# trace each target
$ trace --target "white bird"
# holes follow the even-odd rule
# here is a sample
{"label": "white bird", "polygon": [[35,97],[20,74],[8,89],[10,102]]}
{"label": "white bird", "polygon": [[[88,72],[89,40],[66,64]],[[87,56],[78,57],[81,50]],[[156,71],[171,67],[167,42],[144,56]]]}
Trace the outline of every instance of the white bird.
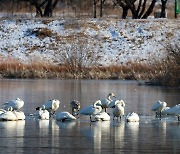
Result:
{"label": "white bird", "polygon": [[76,100],[72,100],[74,101],[71,101],[70,106],[72,109],[72,115],[76,115],[76,112],[80,110],[80,102]]}
{"label": "white bird", "polygon": [[101,121],[99,120],[104,121],[109,121],[110,119],[110,117],[108,113],[104,112],[101,112],[95,115],[95,120],[97,121]]}
{"label": "white bird", "polygon": [[0,110],[0,114],[7,112],[5,111],[7,110],[1,109]]}
{"label": "white bird", "polygon": [[109,106],[109,104],[114,100],[110,97],[115,97],[116,98],[115,94],[114,93],[110,93],[110,95],[109,93],[106,99],[102,99],[101,101],[101,105],[104,110],[105,108],[105,113],[106,111],[106,110]]}
{"label": "white bird", "polygon": [[166,113],[168,115],[174,115],[178,117],[178,121],[180,121],[180,104],[176,105],[175,106],[164,111],[164,113]]}
{"label": "white bird", "polygon": [[13,112],[16,116],[18,121],[19,120],[25,120],[25,116],[24,112],[20,111],[18,111],[14,110]]}
{"label": "white bird", "polygon": [[156,112],[156,118],[159,112],[159,114],[161,119],[162,111],[166,108],[167,104],[168,103],[164,102],[158,100],[154,105],[153,105],[151,110]]}
{"label": "white bird", "polygon": [[39,109],[38,115],[39,119],[44,120],[49,120],[49,112],[45,109],[45,105],[43,105],[42,108]]}
{"label": "white bird", "polygon": [[[59,107],[60,103],[60,101],[56,99],[51,99],[53,100],[48,100],[47,103],[46,101],[44,105],[46,110],[50,112],[48,113],[54,114],[55,112]],[[40,108],[41,107],[37,107],[36,110],[39,110]]]}
{"label": "white bird", "polygon": [[7,111],[1,114],[0,115],[0,121],[14,121],[18,120],[16,116],[13,111],[13,108],[10,106],[7,110]]}
{"label": "white bird", "polygon": [[[171,107],[166,107],[162,110],[161,115],[167,115],[166,110],[167,112],[170,108]],[[157,114],[159,114],[158,112]]]}
{"label": "white bird", "polygon": [[109,105],[110,108],[115,108],[116,103],[117,104],[121,104],[122,107],[125,107],[125,102],[122,100],[113,100]]}
{"label": "white bird", "polygon": [[129,122],[139,122],[139,117],[137,113],[133,112],[132,113],[128,113],[128,115],[126,117],[126,121]]}
{"label": "white bird", "polygon": [[20,110],[24,105],[24,101],[19,98],[14,99],[16,100],[11,100],[3,104],[4,109],[6,110],[11,106],[13,110]]}
{"label": "white bird", "polygon": [[100,100],[96,100],[98,101],[94,102],[94,104],[84,108],[79,111],[78,114],[87,115],[89,115],[90,116],[90,120],[92,123],[92,119],[91,116],[93,115],[95,115],[102,111],[102,107],[98,105],[101,105],[101,101]]}
{"label": "white bird", "polygon": [[56,114],[56,120],[59,121],[63,121],[61,122],[68,121],[76,120],[76,117],[75,117],[71,114],[68,112],[60,112]]}
{"label": "white bird", "polygon": [[115,105],[115,108],[113,110],[113,121],[116,116],[118,121],[118,117],[119,117],[121,121],[122,116],[124,116],[124,109],[123,105],[121,101],[117,101]]}

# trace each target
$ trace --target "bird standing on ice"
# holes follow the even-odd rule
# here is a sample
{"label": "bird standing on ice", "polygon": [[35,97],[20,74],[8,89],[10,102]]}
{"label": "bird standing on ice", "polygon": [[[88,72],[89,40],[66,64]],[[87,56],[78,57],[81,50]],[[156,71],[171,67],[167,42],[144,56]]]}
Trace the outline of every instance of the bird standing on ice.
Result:
{"label": "bird standing on ice", "polygon": [[24,101],[19,98],[14,99],[16,100],[11,100],[3,104],[4,109],[7,110],[8,110],[9,107],[12,107],[12,110],[20,110],[24,105]]}
{"label": "bird standing on ice", "polygon": [[45,109],[45,105],[43,105],[42,108],[39,109],[38,115],[39,119],[44,120],[49,120],[49,112]]}
{"label": "bird standing on ice", "polygon": [[93,115],[95,115],[102,111],[102,107],[99,105],[101,105],[101,101],[100,100],[96,100],[98,101],[94,102],[94,104],[84,108],[78,112],[78,114],[87,115],[89,115],[90,116],[90,120],[92,123],[92,119],[91,116]]}
{"label": "bird standing on ice", "polygon": [[[48,100],[47,103],[46,101],[44,105],[46,110],[51,114],[53,114],[51,115],[55,114],[55,111],[59,108],[60,102],[60,101],[56,99],[51,99],[53,100]],[[36,110],[38,110],[42,107],[37,107]]]}
{"label": "bird standing on ice", "polygon": [[160,117],[161,119],[162,111],[166,108],[167,104],[166,102],[163,102],[159,100],[153,105],[151,110],[156,112],[156,118],[159,112]]}
{"label": "bird standing on ice", "polygon": [[59,121],[63,121],[61,122],[68,121],[76,120],[76,117],[75,117],[71,114],[68,112],[60,112],[56,114],[56,120]]}
{"label": "bird standing on ice", "polygon": [[105,108],[105,113],[106,111],[106,110],[109,106],[109,105],[113,100],[111,97],[117,98],[116,97],[114,93],[110,93],[110,95],[109,93],[106,99],[102,99],[101,101],[101,105],[104,110]]}
{"label": "bird standing on ice", "polygon": [[175,105],[174,107],[166,109],[164,112],[165,114],[169,115],[173,115],[178,117],[178,121],[180,121],[180,104]]}
{"label": "bird standing on ice", "polygon": [[95,120],[97,121],[101,121],[99,120],[104,121],[109,121],[110,119],[110,117],[108,113],[104,112],[101,112],[95,115]]}
{"label": "bird standing on ice", "polygon": [[80,110],[80,102],[76,100],[72,100],[74,101],[71,101],[70,106],[72,110],[72,114],[74,117],[77,113],[76,112]]}
{"label": "bird standing on ice", "polygon": [[6,110],[8,111],[3,112],[5,113],[0,114],[0,121],[17,121],[18,120],[16,116],[13,111],[13,108],[11,106]]}
{"label": "bird standing on ice", "polygon": [[137,113],[133,112],[131,113],[129,113],[126,117],[126,121],[129,122],[139,122],[139,117]]}
{"label": "bird standing on ice", "polygon": [[119,117],[121,121],[122,116],[124,116],[124,109],[123,105],[125,105],[120,101],[116,101],[115,106],[115,108],[113,110],[113,121],[116,116],[118,121],[118,117]]}

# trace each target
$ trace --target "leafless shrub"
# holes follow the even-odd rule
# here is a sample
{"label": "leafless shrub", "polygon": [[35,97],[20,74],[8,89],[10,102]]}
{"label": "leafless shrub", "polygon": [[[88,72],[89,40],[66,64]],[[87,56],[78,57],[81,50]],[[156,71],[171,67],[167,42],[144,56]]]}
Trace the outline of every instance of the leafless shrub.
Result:
{"label": "leafless shrub", "polygon": [[62,61],[62,63],[58,65],[50,63],[46,63],[43,61],[32,61],[31,63],[25,64],[17,60],[12,59],[8,58],[9,59],[4,59],[0,57],[0,77],[11,78],[62,78],[95,79],[116,79],[137,80],[150,80],[149,84],[171,86],[179,86],[180,80],[180,72],[179,74],[180,66],[180,47],[177,45],[171,46],[173,45],[167,47],[168,57],[164,61],[160,61],[153,64],[150,64],[129,62],[123,65],[119,65],[101,66],[98,62],[101,57],[98,56],[93,49],[87,46],[82,42],[78,44],[74,44],[70,46],[65,45],[65,50],[61,51],[58,53],[60,61]]}
{"label": "leafless shrub", "polygon": [[27,35],[34,35],[41,39],[43,39],[47,37],[52,37],[53,35],[53,33],[50,29],[46,28],[37,28],[33,29],[28,29],[27,33],[26,31]]}
{"label": "leafless shrub", "polygon": [[60,58],[63,64],[67,66],[69,73],[73,75],[73,78],[85,78],[85,73],[86,75],[90,67],[97,66],[98,66],[98,62],[100,58],[101,57],[97,55],[93,49],[93,48],[88,47],[83,41],[79,41],[78,44],[74,44],[68,47],[69,46],[65,46],[65,49],[59,54],[61,54]]}
{"label": "leafless shrub", "polygon": [[168,45],[166,49],[167,51],[168,56],[167,57],[160,65],[158,69],[159,71],[158,76],[151,81],[153,83],[158,83],[159,85],[170,86],[179,86],[180,84],[180,52],[180,46],[177,44],[173,45]]}

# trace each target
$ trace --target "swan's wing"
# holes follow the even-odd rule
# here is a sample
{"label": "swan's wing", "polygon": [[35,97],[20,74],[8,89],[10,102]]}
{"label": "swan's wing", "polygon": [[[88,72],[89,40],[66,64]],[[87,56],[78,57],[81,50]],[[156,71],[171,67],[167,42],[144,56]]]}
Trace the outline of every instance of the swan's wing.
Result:
{"label": "swan's wing", "polygon": [[87,115],[92,115],[95,110],[96,109],[92,106],[94,105],[89,105],[91,106],[88,106],[82,109],[77,113]]}
{"label": "swan's wing", "polygon": [[116,107],[115,106],[117,100],[112,100],[109,105],[110,108]]}
{"label": "swan's wing", "polygon": [[100,120],[100,119],[104,121],[106,121],[110,120],[110,116],[105,112],[101,112],[97,114],[96,113],[95,118],[96,120]]}
{"label": "swan's wing", "polygon": [[156,102],[152,107],[151,110],[154,111],[158,110],[161,106],[160,102]]}
{"label": "swan's wing", "polygon": [[108,107],[110,103],[111,102],[107,99],[102,99],[101,102],[102,105],[100,106],[104,107]]}
{"label": "swan's wing", "polygon": [[75,120],[76,118],[68,112],[60,112],[56,114],[56,120],[60,121],[63,120]]}

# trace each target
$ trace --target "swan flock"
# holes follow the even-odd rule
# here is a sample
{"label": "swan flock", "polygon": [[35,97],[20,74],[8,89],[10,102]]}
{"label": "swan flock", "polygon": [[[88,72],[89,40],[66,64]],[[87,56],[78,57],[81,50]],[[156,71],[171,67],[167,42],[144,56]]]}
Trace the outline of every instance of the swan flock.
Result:
{"label": "swan flock", "polygon": [[[137,113],[133,112],[127,114],[126,117],[125,114],[125,101],[116,99],[116,97],[114,93],[109,93],[105,99],[97,100],[90,105],[81,109],[80,108],[81,106],[79,101],[78,100],[74,100],[70,102],[70,105],[72,114],[67,111],[61,112],[57,112],[57,109],[58,111],[60,105],[60,101],[56,99],[52,99],[47,101],[41,106],[36,108],[36,110],[38,110],[36,114],[38,118],[38,119],[45,120],[49,120],[50,118],[54,118],[58,121],[70,121],[78,119],[81,115],[88,116],[89,116],[91,122],[100,121],[110,121],[112,115],[112,119],[115,120],[115,117],[120,122],[125,115],[125,120],[125,121],[130,122],[139,122],[140,118]],[[17,99],[11,100],[3,104],[3,109],[0,109],[0,121],[10,121],[25,120],[26,116],[25,115],[21,110],[22,109],[24,105],[24,101],[19,98],[15,98]],[[180,104],[177,105],[173,107],[167,107],[167,103],[159,100],[155,102],[150,111],[154,111],[156,115],[156,117],[162,118],[162,115],[167,115],[176,116],[178,117],[178,121],[180,121]],[[111,113],[107,113],[108,108],[110,108],[112,112]]]}

